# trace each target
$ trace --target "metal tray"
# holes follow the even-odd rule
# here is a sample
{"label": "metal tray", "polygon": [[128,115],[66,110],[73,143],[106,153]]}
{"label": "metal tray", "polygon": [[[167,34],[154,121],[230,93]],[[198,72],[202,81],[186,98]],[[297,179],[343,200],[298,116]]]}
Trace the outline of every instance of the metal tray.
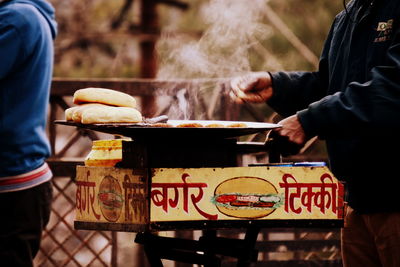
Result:
{"label": "metal tray", "polygon": [[[170,139],[183,139],[193,138],[210,139],[231,138],[264,132],[281,127],[278,124],[240,121],[225,121],[203,120],[168,120],[168,124],[172,125],[172,127],[163,127],[148,123],[116,123],[94,124],[82,124],[70,121],[58,120],[53,123],[62,125],[73,126],[80,128],[116,135],[120,135],[133,138],[150,139],[157,138],[166,141]],[[185,123],[201,124],[204,127],[175,127],[178,125]],[[235,124],[237,123],[244,123],[247,127],[224,127],[228,125]],[[205,127],[210,124],[219,124],[223,127]]]}

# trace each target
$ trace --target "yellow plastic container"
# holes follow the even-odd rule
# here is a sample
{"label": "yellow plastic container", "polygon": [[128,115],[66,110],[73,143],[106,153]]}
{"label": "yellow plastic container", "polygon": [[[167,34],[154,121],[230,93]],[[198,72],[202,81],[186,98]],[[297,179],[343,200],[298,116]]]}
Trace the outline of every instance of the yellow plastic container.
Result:
{"label": "yellow plastic container", "polygon": [[110,167],[114,167],[116,163],[120,162],[122,159],[122,143],[123,139],[113,139],[109,140],[99,140],[93,141],[91,150],[85,160],[85,166],[93,166]]}

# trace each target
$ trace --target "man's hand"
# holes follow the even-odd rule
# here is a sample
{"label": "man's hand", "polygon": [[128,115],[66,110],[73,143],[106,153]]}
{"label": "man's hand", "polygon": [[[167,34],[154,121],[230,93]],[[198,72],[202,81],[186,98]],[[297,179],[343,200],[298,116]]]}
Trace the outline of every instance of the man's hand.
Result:
{"label": "man's hand", "polygon": [[253,72],[248,74],[241,76],[233,78],[230,83],[232,91],[231,91],[230,95],[235,102],[240,103],[249,102],[256,103],[260,103],[265,102],[270,99],[273,93],[271,75],[267,72]]}
{"label": "man's hand", "polygon": [[279,123],[282,127],[271,131],[268,136],[268,140],[270,147],[274,150],[279,151],[280,154],[285,157],[286,156],[294,155],[299,153],[307,140],[303,129],[296,115],[295,115],[280,121]]}
{"label": "man's hand", "polygon": [[280,121],[279,123],[282,127],[275,130],[279,135],[287,137],[290,141],[299,145],[304,145],[307,140],[306,141],[306,136],[303,128],[297,116],[298,115],[293,115]]}

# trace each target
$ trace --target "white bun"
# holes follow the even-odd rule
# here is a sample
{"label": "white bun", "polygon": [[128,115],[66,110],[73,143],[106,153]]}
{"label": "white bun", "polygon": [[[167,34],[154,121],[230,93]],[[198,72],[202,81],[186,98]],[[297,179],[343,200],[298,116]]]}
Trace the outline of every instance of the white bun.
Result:
{"label": "white bun", "polygon": [[128,94],[114,90],[110,89],[100,88],[83,88],[85,89],[80,89],[75,92],[73,97],[73,101],[75,104],[90,103],[99,103],[116,106],[136,108],[137,104],[135,98]]}
{"label": "white bun", "polygon": [[84,124],[108,123],[117,123],[122,122],[133,123],[142,122],[142,117],[141,113],[137,110],[133,108],[125,107],[101,106],[94,106],[87,108],[83,109],[81,119],[81,123]]}

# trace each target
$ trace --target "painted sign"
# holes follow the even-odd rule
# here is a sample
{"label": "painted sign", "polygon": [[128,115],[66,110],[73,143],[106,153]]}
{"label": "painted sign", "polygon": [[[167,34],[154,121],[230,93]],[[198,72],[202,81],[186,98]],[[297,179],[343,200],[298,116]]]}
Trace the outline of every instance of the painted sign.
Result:
{"label": "painted sign", "polygon": [[97,222],[120,223],[133,223],[138,224],[145,223],[146,213],[146,187],[143,175],[134,174],[133,169],[122,169],[103,167],[87,167],[77,166],[76,191],[76,221]]}
{"label": "painted sign", "polygon": [[153,223],[158,221],[229,220],[258,219],[264,220],[273,219],[343,219],[343,186],[326,167],[299,167],[246,167],[224,168],[176,169],[153,169],[150,199],[150,219]]}
{"label": "painted sign", "polygon": [[89,222],[143,225],[156,222],[222,220],[267,220],[272,219],[277,220],[316,219],[335,220],[343,218],[343,186],[326,167],[306,167],[302,166],[290,167],[253,167],[173,169],[166,169],[162,168],[150,169],[151,177],[146,177],[147,169],[142,170],[107,167],[98,167],[78,166],[76,181],[76,221],[83,222]]}

